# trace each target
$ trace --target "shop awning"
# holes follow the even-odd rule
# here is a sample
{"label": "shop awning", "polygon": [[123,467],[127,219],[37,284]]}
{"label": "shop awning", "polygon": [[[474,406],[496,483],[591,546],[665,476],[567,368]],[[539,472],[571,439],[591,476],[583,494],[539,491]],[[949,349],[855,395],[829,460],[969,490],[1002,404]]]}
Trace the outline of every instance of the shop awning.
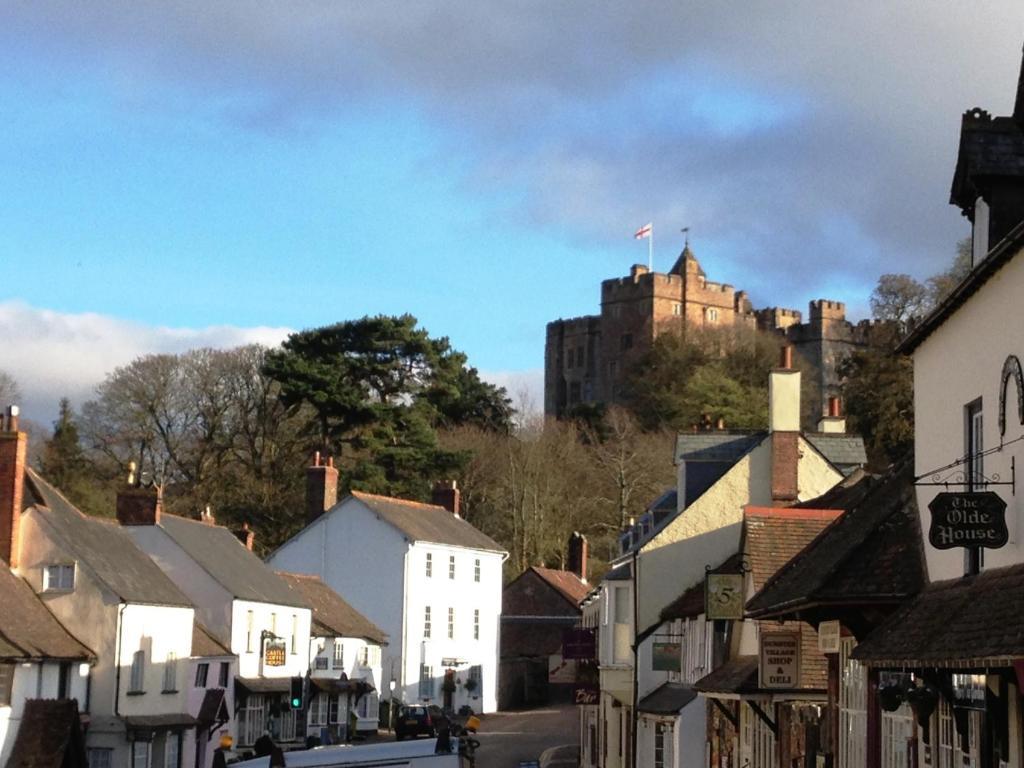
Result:
{"label": "shop awning", "polygon": [[678,683],[666,682],[639,701],[638,712],[656,715],[677,715],[680,711],[697,697],[697,693],[692,687]]}
{"label": "shop awning", "polygon": [[225,691],[221,689],[210,689],[205,692],[203,701],[196,719],[199,725],[207,726],[226,723],[230,718],[225,699]]}
{"label": "shop awning", "polygon": [[128,731],[151,731],[191,727],[195,726],[197,721],[195,717],[187,713],[170,713],[166,714],[129,716],[123,717]]}
{"label": "shop awning", "polygon": [[253,694],[284,693],[288,693],[290,689],[290,678],[285,677],[277,678],[247,678],[235,677],[236,687],[242,689],[244,693]]}
{"label": "shop awning", "polygon": [[758,694],[758,656],[749,655],[735,657],[696,682],[693,687],[697,692],[709,694]]}
{"label": "shop awning", "polygon": [[1024,563],[1012,566],[987,570],[980,574],[932,584],[915,599],[899,609],[857,646],[852,655],[856,659],[874,667],[921,668],[979,668],[1011,665],[1014,660],[1024,659]]}
{"label": "shop awning", "polygon": [[361,679],[350,679],[322,678],[314,677],[309,679],[313,686],[319,690],[331,694],[352,694],[361,696],[374,691],[375,689],[373,685],[366,681]]}

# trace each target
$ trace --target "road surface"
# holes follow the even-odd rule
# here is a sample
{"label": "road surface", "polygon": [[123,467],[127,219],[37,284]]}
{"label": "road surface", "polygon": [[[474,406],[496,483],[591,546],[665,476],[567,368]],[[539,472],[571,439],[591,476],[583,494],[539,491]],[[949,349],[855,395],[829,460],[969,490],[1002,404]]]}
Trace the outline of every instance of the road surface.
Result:
{"label": "road surface", "polygon": [[476,752],[478,768],[518,768],[520,761],[537,760],[545,749],[555,746],[578,743],[578,715],[575,706],[565,705],[534,710],[494,714],[485,716],[477,737],[482,745]]}

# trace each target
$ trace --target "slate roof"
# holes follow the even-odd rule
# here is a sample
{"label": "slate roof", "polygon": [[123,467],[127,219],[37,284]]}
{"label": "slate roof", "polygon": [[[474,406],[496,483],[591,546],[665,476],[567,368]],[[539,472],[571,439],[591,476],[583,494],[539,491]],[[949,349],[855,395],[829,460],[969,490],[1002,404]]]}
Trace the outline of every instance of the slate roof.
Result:
{"label": "slate roof", "polygon": [[756,693],[758,689],[758,657],[753,655],[743,655],[730,659],[694,684],[694,690],[704,693]]}
{"label": "slate roof", "polygon": [[189,607],[193,607],[188,599],[147,555],[141,551],[116,522],[85,516],[33,470],[26,468],[27,490],[31,492],[39,516],[64,549],[91,572],[108,589],[126,603]]}
{"label": "slate roof", "polygon": [[427,542],[500,553],[506,553],[502,546],[463,519],[456,517],[446,509],[440,506],[353,491],[350,496],[365,505],[381,519],[395,527],[413,541]]}
{"label": "slate roof", "polygon": [[913,481],[912,462],[907,461],[884,477],[860,474],[857,480],[805,504],[846,510],[844,514],[821,533],[811,544],[782,567],[747,604],[747,613],[754,617],[774,616],[819,604],[901,603],[919,592],[927,582]]}
{"label": "slate roof", "polygon": [[287,583],[312,610],[312,620],[311,635],[322,637],[343,637],[362,638],[386,645],[388,638],[383,631],[355,609],[337,593],[316,576],[277,571],[277,575]]}
{"label": "slate roof", "polygon": [[637,711],[646,713],[660,715],[675,715],[697,697],[697,693],[692,687],[679,683],[665,682],[638,702]]}
{"label": "slate roof", "polygon": [[226,528],[164,513],[161,518],[159,525],[166,534],[218,583],[237,599],[297,607],[308,607],[301,598],[258,557],[244,546],[231,531]]}
{"label": "slate roof", "polygon": [[863,439],[858,436],[834,433],[803,433],[804,438],[815,448],[831,463],[846,475],[863,466],[867,463],[867,457]]}
{"label": "slate roof", "polygon": [[236,655],[214,638],[198,621],[193,621],[192,649],[192,657],[218,657],[231,656]]}
{"label": "slate roof", "polygon": [[745,455],[752,450],[768,436],[767,432],[708,431],[704,432],[682,433],[677,435],[675,450],[676,463],[686,461],[685,490],[685,501],[687,506],[692,505]]}
{"label": "slate roof", "polygon": [[5,768],[86,768],[87,760],[77,703],[72,700],[52,700],[30,699],[25,702],[21,721]]}
{"label": "slate roof", "polygon": [[615,567],[605,574],[603,581],[616,581],[629,580],[631,577],[631,563],[627,561]]}
{"label": "slate roof", "polygon": [[591,587],[580,579],[574,571],[552,569],[535,566],[530,568],[542,579],[574,606],[578,607],[590,591]]}
{"label": "slate roof", "polygon": [[987,570],[978,575],[933,583],[913,600],[896,611],[855,648],[853,657],[876,666],[894,664],[906,667],[954,665],[964,667],[1007,666],[1010,659],[1024,659],[1024,563],[1012,566]]}
{"label": "slate roof", "polygon": [[0,561],[0,659],[44,659],[83,660],[95,658],[94,654],[67,631],[37,596],[28,583],[10,571],[4,564]]}

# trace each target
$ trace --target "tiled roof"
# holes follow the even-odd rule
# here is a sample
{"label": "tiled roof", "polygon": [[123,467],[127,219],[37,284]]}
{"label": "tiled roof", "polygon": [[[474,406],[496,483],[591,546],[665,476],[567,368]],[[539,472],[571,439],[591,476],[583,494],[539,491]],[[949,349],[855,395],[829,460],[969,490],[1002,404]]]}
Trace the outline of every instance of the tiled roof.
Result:
{"label": "tiled roof", "polygon": [[164,513],[159,524],[163,531],[204,570],[233,597],[244,600],[297,607],[307,607],[300,597],[259,558],[251,551],[227,528]]}
{"label": "tiled roof", "polygon": [[277,575],[286,582],[313,611],[311,635],[325,637],[342,637],[363,638],[378,643],[387,643],[387,634],[349,604],[337,593],[316,576],[298,574],[278,571]]}
{"label": "tiled roof", "polygon": [[758,657],[753,655],[744,655],[730,659],[694,684],[694,690],[705,693],[754,693],[758,691]]}
{"label": "tiled roof", "polygon": [[30,699],[25,702],[22,716],[11,752],[6,763],[6,768],[51,768],[56,765],[64,768],[87,765],[85,746],[77,704],[74,700],[52,700]]}
{"label": "tiled roof", "polygon": [[234,656],[232,652],[218,641],[196,620],[193,624],[192,647],[192,657],[219,657]]}
{"label": "tiled roof", "polygon": [[678,683],[665,682],[638,702],[637,711],[659,715],[668,715],[677,714],[688,704],[697,698],[697,693],[692,687]]}
{"label": "tiled roof", "polygon": [[969,667],[1005,665],[1007,659],[1024,659],[1024,563],[1012,566],[987,570],[978,575],[933,583],[913,600],[896,611],[855,649],[854,657],[881,666],[887,661],[906,667],[950,664]]}
{"label": "tiled roof", "polygon": [[463,519],[456,517],[444,507],[354,491],[350,496],[362,503],[379,517],[399,530],[412,540],[504,553],[503,547]]}
{"label": "tiled roof", "polygon": [[831,463],[846,474],[858,467],[864,466],[867,462],[866,451],[862,437],[843,434],[825,433],[804,433],[804,438],[826,458]]}
{"label": "tiled roof", "polygon": [[573,605],[578,607],[590,590],[590,586],[582,581],[574,571],[552,569],[535,566],[531,568],[541,578]]}
{"label": "tiled roof", "polygon": [[33,470],[26,468],[26,490],[30,491],[36,503],[36,511],[66,551],[87,567],[104,586],[127,603],[191,607],[191,603],[163,572],[131,539],[115,522],[85,516]]}
{"label": "tiled roof", "polygon": [[679,433],[676,438],[675,455],[676,461],[726,462],[732,464],[760,443],[767,435],[767,431],[745,432],[733,431],[708,431],[704,432]]}
{"label": "tiled roof", "polygon": [[855,481],[806,504],[845,510],[844,515],[827,528],[811,544],[782,567],[747,604],[748,613],[754,616],[779,615],[811,604],[901,602],[918,593],[926,580],[911,462],[907,461],[884,477],[862,475]]}
{"label": "tiled roof", "polygon": [[765,582],[814,539],[824,529],[842,513],[838,510],[822,510],[794,508],[761,507],[747,506],[745,510],[743,551],[751,569],[754,591],[759,590]]}
{"label": "tiled roof", "polygon": [[4,563],[0,562],[0,659],[41,659],[84,660],[94,658],[94,654],[67,631],[34,592],[28,583],[10,571]]}

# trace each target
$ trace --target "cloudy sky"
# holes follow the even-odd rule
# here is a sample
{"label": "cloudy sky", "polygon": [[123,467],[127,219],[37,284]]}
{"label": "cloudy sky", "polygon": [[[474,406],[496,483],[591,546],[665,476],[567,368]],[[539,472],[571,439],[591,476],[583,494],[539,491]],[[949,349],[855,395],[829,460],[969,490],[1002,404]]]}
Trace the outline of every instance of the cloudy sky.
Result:
{"label": "cloudy sky", "polygon": [[924,277],[945,267],[967,224],[947,202],[961,113],[976,104],[1002,114],[1012,107],[1024,40],[1024,6],[1017,2],[757,0],[589,2],[534,0],[501,3],[328,0],[165,2],[0,0],[0,341],[0,364],[21,382],[28,414],[48,419],[60,393],[81,401],[107,370],[145,352],[282,339],[287,331],[375,313],[413,312],[434,335],[447,335],[486,374],[511,386],[538,385],[546,321],[597,311],[599,280],[624,273],[648,251],[630,235],[642,223],[655,222],[655,268],[667,269],[681,248],[684,225],[710,277],[747,289],[757,305],[805,306],[812,297],[840,298],[861,315],[878,274],[897,270]]}

